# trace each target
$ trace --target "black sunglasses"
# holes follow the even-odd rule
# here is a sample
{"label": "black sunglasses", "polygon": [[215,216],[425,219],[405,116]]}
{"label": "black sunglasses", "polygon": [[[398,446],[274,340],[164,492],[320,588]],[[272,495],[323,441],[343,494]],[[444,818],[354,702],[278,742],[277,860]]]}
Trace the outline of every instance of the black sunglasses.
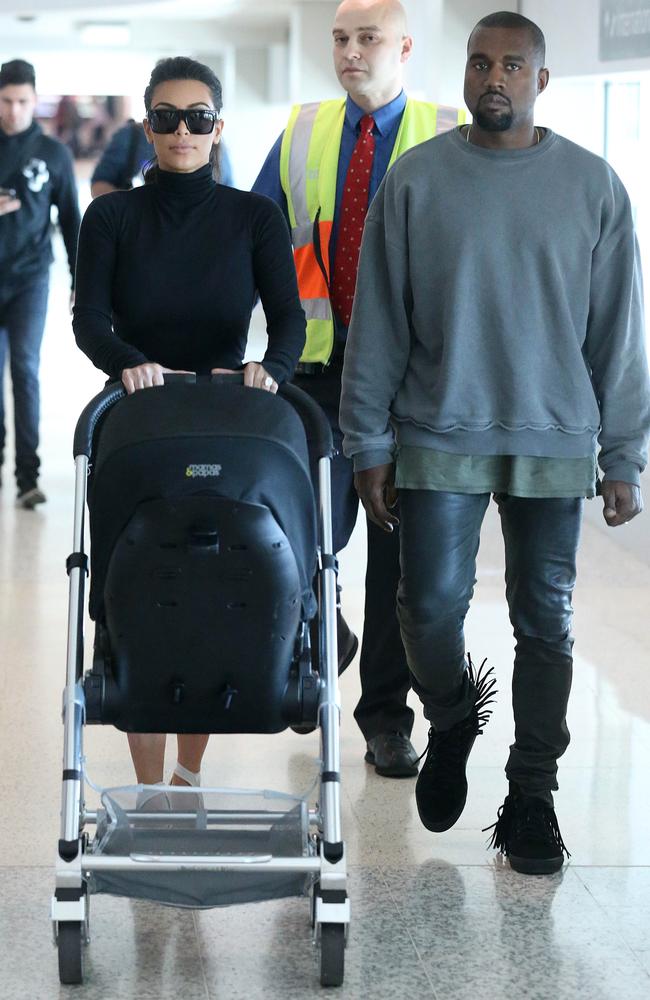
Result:
{"label": "black sunglasses", "polygon": [[153,132],[159,134],[170,134],[176,131],[182,118],[190,134],[206,135],[212,132],[218,119],[218,113],[212,110],[200,109],[155,109],[147,112],[147,118]]}

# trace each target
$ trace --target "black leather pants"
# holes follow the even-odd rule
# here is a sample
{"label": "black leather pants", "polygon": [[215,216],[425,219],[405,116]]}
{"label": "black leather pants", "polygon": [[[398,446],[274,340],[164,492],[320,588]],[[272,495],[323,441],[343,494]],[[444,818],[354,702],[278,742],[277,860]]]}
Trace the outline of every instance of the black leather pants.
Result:
{"label": "black leather pants", "polygon": [[[557,787],[557,760],[569,744],[566,712],[572,677],[571,605],[583,503],[582,499],[525,499],[500,494],[494,497],[499,509],[506,554],[506,593],[516,644],[512,689],[515,735],[505,773],[526,792],[552,800],[551,791]],[[481,526],[490,498],[489,494],[467,495],[424,490],[401,490],[400,495],[401,521],[401,578],[398,597],[398,616],[414,688],[423,702],[425,715],[437,729],[447,729],[468,715],[476,696],[465,670],[464,622],[473,592]],[[480,662],[480,649],[473,656]]]}

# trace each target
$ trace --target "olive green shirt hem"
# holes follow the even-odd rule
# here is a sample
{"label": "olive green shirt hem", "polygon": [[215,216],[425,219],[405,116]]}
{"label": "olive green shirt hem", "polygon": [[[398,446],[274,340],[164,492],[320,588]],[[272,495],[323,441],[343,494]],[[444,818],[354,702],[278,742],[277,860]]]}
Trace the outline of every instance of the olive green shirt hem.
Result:
{"label": "olive green shirt hem", "polygon": [[595,455],[579,458],[554,458],[500,455],[478,456],[457,455],[417,446],[399,446],[397,450],[395,486],[399,489],[414,489],[471,494],[494,493],[533,499],[593,498],[597,492],[597,476]]}

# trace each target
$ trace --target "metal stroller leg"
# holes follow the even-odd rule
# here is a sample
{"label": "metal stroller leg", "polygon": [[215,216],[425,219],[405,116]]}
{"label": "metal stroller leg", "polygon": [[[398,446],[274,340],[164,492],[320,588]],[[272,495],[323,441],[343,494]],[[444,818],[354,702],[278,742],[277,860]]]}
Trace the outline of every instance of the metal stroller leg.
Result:
{"label": "metal stroller leg", "polygon": [[321,539],[321,614],[324,625],[324,662],[325,666],[324,689],[320,710],[323,769],[321,784],[322,842],[320,846],[321,864],[320,880],[313,888],[314,936],[321,949],[321,984],[325,986],[342,985],[344,974],[344,951],[350,916],[350,904],[346,889],[346,860],[341,828],[340,773],[340,715],[341,705],[339,692],[336,623],[336,560],[332,551],[330,460],[325,458],[319,461],[319,480]]}
{"label": "metal stroller leg", "polygon": [[326,856],[334,862],[341,849],[340,794],[340,758],[339,739],[341,706],[338,679],[336,624],[336,561],[332,551],[331,503],[330,490],[330,459],[321,459],[319,463],[319,479],[321,538],[321,615],[324,626],[324,691],[320,706],[323,764],[321,809],[323,817],[323,832]]}
{"label": "metal stroller leg", "polygon": [[69,597],[66,685],[63,698],[64,745],[63,760],[61,824],[56,876],[56,889],[51,908],[55,943],[58,947],[60,979],[65,983],[80,983],[83,979],[83,947],[88,939],[88,912],[87,897],[81,871],[82,769],[82,743],[84,696],[80,681],[83,673],[83,637],[84,587],[87,559],[84,553],[84,517],[88,460],[86,456],[76,458],[75,518],[72,556],[68,559]]}

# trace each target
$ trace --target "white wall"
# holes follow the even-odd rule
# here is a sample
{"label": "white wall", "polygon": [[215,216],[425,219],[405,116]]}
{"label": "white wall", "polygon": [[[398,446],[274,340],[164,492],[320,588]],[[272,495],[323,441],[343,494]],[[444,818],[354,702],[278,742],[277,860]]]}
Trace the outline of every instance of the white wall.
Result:
{"label": "white wall", "polygon": [[599,0],[522,0],[520,7],[521,13],[537,23],[545,33],[549,54],[549,65],[554,75],[574,77],[639,69],[650,69],[650,59],[603,62],[599,57],[599,19],[600,5]]}
{"label": "white wall", "polygon": [[408,92],[417,97],[431,99],[431,95],[436,94],[442,89],[441,82],[442,75],[440,53],[440,38],[442,18],[443,0],[431,0],[427,3],[423,3],[419,0],[402,0],[408,16],[408,30],[414,41],[411,57],[405,67],[405,81]]}
{"label": "white wall", "polygon": [[[403,0],[409,20],[409,30],[414,39],[414,50],[406,68],[405,78],[407,90],[413,95],[440,103],[463,107],[463,84],[467,39],[473,27],[488,11],[485,0]],[[516,11],[517,3],[500,0],[499,9]]]}
{"label": "white wall", "polygon": [[512,11],[517,11],[517,3],[499,0],[492,6],[484,0],[446,0],[443,6],[442,28],[440,54],[440,74],[439,87],[441,96],[433,98],[443,103],[464,106],[463,97],[463,85],[468,39],[472,29],[478,21],[493,9]]}
{"label": "white wall", "polygon": [[332,27],[337,4],[334,0],[319,2],[295,2],[291,11],[289,48],[289,89],[291,102],[308,102],[339,96],[341,89],[332,66]]}

